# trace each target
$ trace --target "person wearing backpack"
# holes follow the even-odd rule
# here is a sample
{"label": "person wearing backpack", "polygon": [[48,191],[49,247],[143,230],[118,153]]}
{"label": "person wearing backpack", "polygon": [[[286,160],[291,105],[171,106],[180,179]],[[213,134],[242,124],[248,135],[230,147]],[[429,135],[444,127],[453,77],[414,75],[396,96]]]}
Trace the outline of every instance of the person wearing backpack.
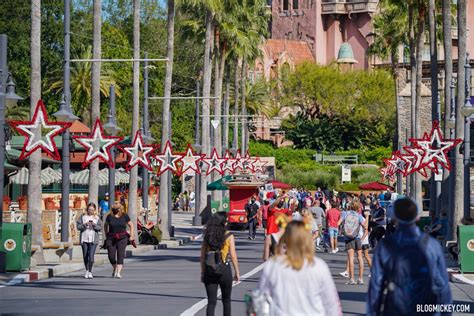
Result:
{"label": "person wearing backpack", "polygon": [[359,212],[361,209],[360,201],[354,200],[348,204],[348,210],[341,213],[341,217],[338,222],[338,226],[342,224],[342,232],[345,237],[345,244],[347,255],[347,263],[349,279],[345,284],[355,285],[356,283],[354,277],[355,276],[354,259],[355,251],[357,251],[357,256],[359,268],[359,275],[357,283],[362,285],[364,283],[363,279],[364,261],[363,263],[362,245],[361,241],[365,239],[368,230],[365,219]]}
{"label": "person wearing backpack", "polygon": [[[410,198],[403,198],[394,202],[394,217],[397,222],[397,230],[392,234],[381,240],[376,249],[373,259],[370,282],[367,299],[367,315],[413,315],[417,313],[417,306],[428,304],[451,304],[452,299],[448,275],[442,248],[438,242],[427,234],[423,234],[415,224],[419,214],[417,205]],[[430,315],[443,315],[440,313],[433,313]]]}
{"label": "person wearing backpack", "polygon": [[[215,213],[208,221],[204,235],[201,251],[201,280],[204,284],[206,289],[208,300],[206,315],[210,316],[214,315],[217,299],[218,286],[221,288],[224,316],[231,316],[231,301],[232,281],[240,281],[240,274],[235,246],[234,236],[226,230],[227,218],[225,214]],[[234,277],[232,277],[232,271],[230,261],[234,269]]]}

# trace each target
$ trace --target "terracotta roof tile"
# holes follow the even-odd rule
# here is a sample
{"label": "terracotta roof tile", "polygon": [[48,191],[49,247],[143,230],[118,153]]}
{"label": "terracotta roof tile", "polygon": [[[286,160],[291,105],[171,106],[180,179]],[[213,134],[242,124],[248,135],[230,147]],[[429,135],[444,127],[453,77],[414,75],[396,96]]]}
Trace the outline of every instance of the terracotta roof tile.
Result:
{"label": "terracotta roof tile", "polygon": [[269,39],[264,43],[264,48],[268,54],[270,56],[274,59],[278,59],[281,54],[285,52],[294,60],[295,64],[306,62],[314,62],[315,59],[309,46],[308,43],[301,41],[296,41],[277,39]]}
{"label": "terracotta roof tile", "polygon": [[87,126],[78,120],[77,120],[73,122],[70,128],[70,132],[73,134],[91,133],[91,129]]}

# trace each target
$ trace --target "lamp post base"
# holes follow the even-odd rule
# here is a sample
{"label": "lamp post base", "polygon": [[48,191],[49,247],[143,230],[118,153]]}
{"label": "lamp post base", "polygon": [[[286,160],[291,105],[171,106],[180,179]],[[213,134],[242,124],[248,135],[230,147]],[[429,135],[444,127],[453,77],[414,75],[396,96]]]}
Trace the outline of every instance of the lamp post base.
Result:
{"label": "lamp post base", "polygon": [[6,273],[6,253],[2,251],[0,251],[0,273]]}
{"label": "lamp post base", "polygon": [[193,226],[201,226],[202,224],[202,220],[200,216],[193,216]]}

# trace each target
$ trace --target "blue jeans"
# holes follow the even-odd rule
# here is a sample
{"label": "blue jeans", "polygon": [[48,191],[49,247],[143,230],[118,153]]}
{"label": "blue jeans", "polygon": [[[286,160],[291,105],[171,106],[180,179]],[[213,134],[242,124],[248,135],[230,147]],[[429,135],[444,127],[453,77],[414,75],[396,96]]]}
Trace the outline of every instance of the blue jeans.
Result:
{"label": "blue jeans", "polygon": [[255,238],[256,234],[257,223],[257,219],[255,218],[251,219],[249,219],[249,237],[254,238]]}

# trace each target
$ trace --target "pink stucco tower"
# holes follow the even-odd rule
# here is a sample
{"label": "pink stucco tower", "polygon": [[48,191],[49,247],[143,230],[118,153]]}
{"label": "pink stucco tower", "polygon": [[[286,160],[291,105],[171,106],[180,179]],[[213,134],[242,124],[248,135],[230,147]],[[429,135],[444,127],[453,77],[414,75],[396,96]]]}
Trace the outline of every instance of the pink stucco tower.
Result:
{"label": "pink stucco tower", "polygon": [[337,60],[339,50],[342,44],[346,42],[352,47],[354,58],[357,62],[353,67],[357,69],[367,69],[371,63],[371,59],[367,54],[367,50],[372,40],[373,32],[372,16],[377,10],[378,0],[272,0],[271,5],[272,14],[271,29],[271,38],[303,41],[309,44],[316,62],[322,64],[327,64]]}

